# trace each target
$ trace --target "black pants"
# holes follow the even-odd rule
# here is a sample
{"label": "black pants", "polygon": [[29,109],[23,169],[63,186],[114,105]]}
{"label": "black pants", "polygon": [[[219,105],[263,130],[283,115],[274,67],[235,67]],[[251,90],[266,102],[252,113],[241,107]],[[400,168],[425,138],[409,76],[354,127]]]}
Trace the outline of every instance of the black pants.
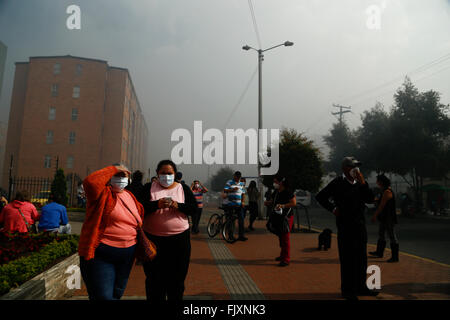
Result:
{"label": "black pants", "polygon": [[184,282],[188,271],[191,251],[190,234],[189,229],[179,234],[170,236],[159,236],[151,235],[147,233],[147,237],[156,244],[157,254],[154,260],[143,265],[146,278],[146,295],[148,301],[163,301],[167,299],[172,301],[181,300],[185,289]]}
{"label": "black pants", "polygon": [[238,218],[238,226],[239,232],[238,230],[239,236],[239,237],[243,237],[245,236],[244,221],[245,216],[245,212],[241,206],[228,206],[226,209],[229,214],[230,214],[234,213]]}
{"label": "black pants", "polygon": [[253,226],[254,221],[255,221],[258,215],[258,206],[257,202],[250,201],[249,204],[249,209],[250,215],[249,222],[249,226]]}
{"label": "black pants", "polygon": [[192,231],[194,232],[198,232],[199,230],[199,224],[202,212],[202,208],[197,208],[197,209],[194,216],[192,218]]}
{"label": "black pants", "polygon": [[341,290],[342,294],[356,294],[359,292],[367,290],[366,282],[367,274],[367,234],[364,226],[351,230],[347,228],[342,228],[345,230],[340,230],[338,226],[338,245],[341,274]]}

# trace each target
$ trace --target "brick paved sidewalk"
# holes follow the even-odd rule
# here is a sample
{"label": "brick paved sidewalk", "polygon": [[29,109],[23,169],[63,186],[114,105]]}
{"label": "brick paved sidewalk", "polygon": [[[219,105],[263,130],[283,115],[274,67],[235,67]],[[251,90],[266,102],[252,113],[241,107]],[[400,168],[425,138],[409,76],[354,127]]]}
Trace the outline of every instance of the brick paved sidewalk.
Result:
{"label": "brick paved sidewalk", "polygon": [[[202,219],[200,235],[191,235],[192,251],[190,267],[186,283],[185,299],[340,299],[340,281],[339,264],[336,238],[333,236],[331,249],[327,251],[316,251],[318,233],[291,233],[291,263],[288,267],[280,268],[274,258],[279,255],[278,239],[265,230],[265,220],[255,222],[255,231],[247,233],[248,241],[229,244],[218,238],[210,240],[205,233],[205,226],[211,210],[206,209]],[[368,265],[378,265],[381,270],[381,293],[376,298],[370,297],[361,299],[450,299],[450,266],[406,254],[400,252],[400,262],[392,264],[385,262],[390,254],[389,249],[384,259],[369,258]],[[123,299],[145,299],[144,275],[142,266],[134,265]],[[73,299],[86,299],[86,292],[84,287],[75,292]],[[375,247],[369,244],[368,252]]]}

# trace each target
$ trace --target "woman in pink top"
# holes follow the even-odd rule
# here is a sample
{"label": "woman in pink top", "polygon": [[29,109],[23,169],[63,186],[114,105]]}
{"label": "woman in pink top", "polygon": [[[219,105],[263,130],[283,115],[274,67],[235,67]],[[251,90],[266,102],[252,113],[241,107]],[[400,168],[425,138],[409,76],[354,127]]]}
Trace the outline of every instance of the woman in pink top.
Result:
{"label": "woman in pink top", "polygon": [[20,233],[29,233],[28,227],[32,228],[39,219],[38,213],[34,205],[27,201],[28,195],[27,191],[20,191],[16,193],[15,200],[10,203],[4,207],[0,214],[0,224],[3,224],[4,226],[1,230],[2,232],[9,233],[19,232]]}
{"label": "woman in pink top", "polygon": [[81,273],[87,289],[90,300],[113,300],[120,299],[125,289],[134,260],[137,241],[137,228],[142,222],[144,211],[142,206],[130,192],[124,189],[128,184],[130,171],[122,165],[115,165],[98,170],[86,177],[83,184],[87,199],[86,217],[81,231],[78,251],[80,256],[80,265]]}
{"label": "woman in pink top", "polygon": [[194,215],[197,207],[195,199],[192,192],[188,186],[175,182],[176,166],[171,160],[162,160],[157,167],[158,180],[151,184],[150,194],[145,196],[144,206],[145,210],[144,229],[149,239],[156,245],[157,251],[156,259],[144,264],[144,271],[146,275],[146,290],[147,300],[152,301],[173,300],[182,300],[184,289],[184,283],[189,265],[191,248],[188,215]]}

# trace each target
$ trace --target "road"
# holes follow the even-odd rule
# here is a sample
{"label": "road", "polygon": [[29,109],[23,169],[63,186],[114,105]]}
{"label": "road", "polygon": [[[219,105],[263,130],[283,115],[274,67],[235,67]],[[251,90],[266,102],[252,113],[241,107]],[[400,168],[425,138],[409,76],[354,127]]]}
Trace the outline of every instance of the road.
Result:
{"label": "road", "polygon": [[[400,247],[400,251],[404,252],[450,265],[450,219],[443,217],[427,217],[405,218],[398,216],[399,222],[396,226],[397,235],[399,240]],[[309,211],[311,226],[319,229],[330,228],[335,234],[337,230],[334,216],[323,208],[310,208]],[[366,223],[369,243],[376,243],[378,238],[378,224],[370,222],[370,216],[366,216]],[[303,225],[307,225],[307,220],[303,211],[301,211],[300,222]]]}

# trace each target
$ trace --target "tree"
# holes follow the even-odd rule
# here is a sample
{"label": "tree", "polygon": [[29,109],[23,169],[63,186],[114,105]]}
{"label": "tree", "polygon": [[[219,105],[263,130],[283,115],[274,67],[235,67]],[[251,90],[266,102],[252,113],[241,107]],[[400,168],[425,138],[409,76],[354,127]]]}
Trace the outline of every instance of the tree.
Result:
{"label": "tree", "polygon": [[[293,190],[298,189],[307,190],[311,192],[315,192],[319,189],[323,175],[322,162],[319,150],[314,146],[313,142],[294,130],[284,128],[280,134],[279,157],[279,169],[278,173],[288,178]],[[273,176],[264,176],[263,181],[264,185],[269,186],[273,184]]]}
{"label": "tree", "polygon": [[350,130],[347,125],[343,122],[339,122],[334,124],[329,134],[324,136],[323,138],[326,144],[330,149],[329,161],[325,162],[325,167],[329,172],[333,172],[333,171],[337,173],[341,172],[341,166],[343,158],[347,156],[353,156],[356,154],[357,148],[355,133]]}
{"label": "tree", "polygon": [[219,169],[219,170],[216,174],[211,177],[211,189],[214,191],[219,192],[223,190],[227,181],[233,178],[234,171],[229,167],[224,167]]}
{"label": "tree", "polygon": [[414,190],[417,206],[422,205],[422,187],[424,178],[433,178],[445,176],[450,171],[450,155],[449,146],[450,120],[448,114],[449,106],[440,103],[440,95],[432,90],[420,93],[411,82],[409,78],[405,78],[403,85],[399,88],[394,96],[395,102],[389,113],[384,111],[381,105],[377,104],[374,108],[362,115],[362,125],[357,131],[358,154],[366,169],[379,172],[390,172],[400,175]]}
{"label": "tree", "polygon": [[66,206],[68,201],[67,190],[67,186],[65,177],[63,169],[58,169],[55,174],[54,178],[51,185],[51,191],[60,204]]}

